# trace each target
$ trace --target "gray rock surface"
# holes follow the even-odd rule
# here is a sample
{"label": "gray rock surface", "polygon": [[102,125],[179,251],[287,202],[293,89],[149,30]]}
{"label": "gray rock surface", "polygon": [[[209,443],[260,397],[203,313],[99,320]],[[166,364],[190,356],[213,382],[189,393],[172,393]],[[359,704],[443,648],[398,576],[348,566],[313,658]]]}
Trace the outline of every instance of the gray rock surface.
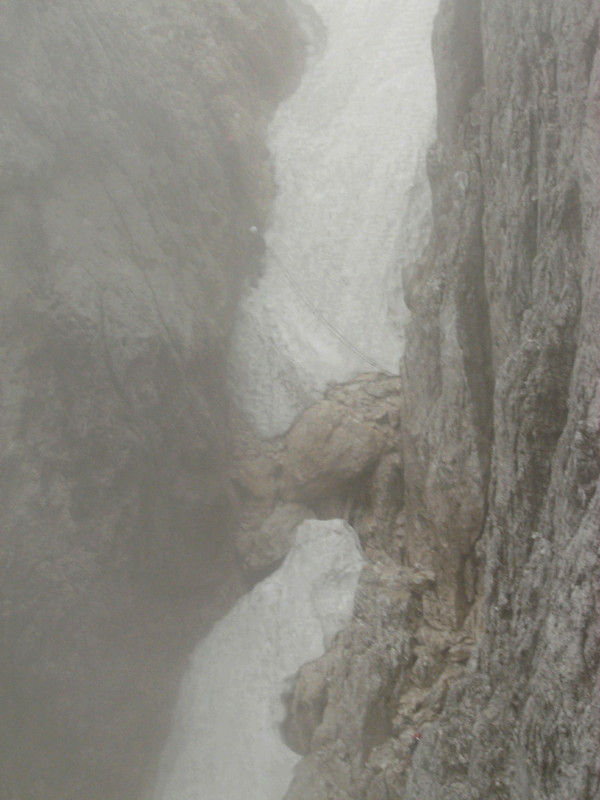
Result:
{"label": "gray rock surface", "polygon": [[306,519],[314,518],[314,513],[306,506],[296,503],[279,504],[259,528],[245,531],[242,527],[236,535],[236,547],[244,568],[252,577],[261,576],[273,570],[288,553],[293,543],[296,529]]}
{"label": "gray rock surface", "polygon": [[301,669],[291,698],[284,733],[289,745],[304,756],[285,800],[346,800],[353,799],[384,800],[389,797],[401,797],[407,777],[413,735],[437,718],[446,698],[449,685],[464,673],[464,652],[470,653],[470,643],[460,633],[434,628],[423,618],[423,594],[435,585],[432,573],[407,569],[388,559],[381,559],[363,573],[356,600],[354,619],[324,656]]}
{"label": "gray rock surface", "polygon": [[285,5],[273,0],[139,1],[9,0],[3,4],[0,31],[0,333],[0,598],[2,618],[0,649],[0,797],[124,799],[139,797],[162,743],[184,653],[209,617],[208,599],[229,598],[239,589],[228,539],[236,518],[228,472],[230,452],[227,403],[224,391],[224,355],[235,299],[258,266],[249,227],[263,224],[273,194],[263,137],[273,106],[289,89],[303,52]]}
{"label": "gray rock surface", "polygon": [[[402,447],[405,470],[405,493],[407,528],[406,545],[409,563],[421,562],[434,569],[439,581],[439,595],[431,600],[433,615],[445,617],[450,624],[462,624],[475,595],[476,545],[482,533],[486,509],[492,430],[491,416],[493,379],[490,358],[490,332],[483,272],[484,247],[481,234],[484,192],[476,154],[460,149],[457,138],[475,141],[477,104],[482,82],[478,3],[462,2],[451,8],[442,1],[434,31],[439,104],[438,113],[438,140],[429,153],[428,165],[434,205],[434,232],[412,288],[412,316],[403,365]],[[449,51],[448,31],[458,43]]]}
{"label": "gray rock surface", "polygon": [[[434,210],[434,232],[420,264],[405,275],[412,313],[402,374],[401,415],[404,518],[398,582],[409,567],[426,572],[419,586],[418,621],[399,604],[385,624],[372,617],[361,634],[361,601],[357,605],[350,651],[336,658],[333,652],[301,673],[290,707],[290,740],[306,754],[288,797],[292,800],[485,800],[596,800],[600,794],[600,617],[598,613],[600,503],[597,490],[600,471],[600,339],[597,332],[600,291],[600,57],[598,53],[600,10],[592,0],[442,0],[434,34],[439,107],[438,139],[428,158]],[[379,720],[377,746],[370,752],[366,709],[378,693],[386,700],[372,718]],[[388,588],[364,583],[364,591],[383,602]],[[423,737],[411,756],[407,746],[416,729]],[[378,669],[370,660],[380,646],[384,655]]]}
{"label": "gray rock surface", "polygon": [[243,510],[241,531],[237,535],[238,542],[257,531],[277,505],[293,506],[307,504],[322,519],[339,517],[347,519],[360,534],[365,545],[378,528],[377,547],[398,547],[384,532],[392,529],[402,506],[402,465],[398,450],[400,419],[400,381],[396,378],[373,373],[362,375],[349,383],[331,387],[324,398],[307,409],[284,436],[269,440],[259,439],[238,414],[234,428],[234,455],[231,477],[241,497]]}
{"label": "gray rock surface", "polygon": [[[595,2],[487,2],[482,6],[481,29],[472,29],[470,52],[475,52],[479,34],[483,45],[483,92],[472,94],[477,82],[469,64],[460,64],[465,48],[463,20],[469,2],[443,2],[437,25],[438,70],[445,98],[454,95],[454,110],[471,94],[470,112],[461,118],[441,107],[439,145],[444,173],[437,197],[450,194],[453,173],[472,163],[464,198],[452,206],[438,200],[437,253],[449,252],[451,219],[464,228],[473,194],[482,191],[480,280],[484,279],[486,303],[479,303],[479,314],[489,319],[489,364],[493,367],[493,442],[484,534],[473,560],[484,571],[482,627],[472,674],[450,692],[441,724],[423,737],[405,795],[409,798],[532,798],[596,798],[600,790],[598,752],[600,716],[597,712],[600,659],[598,618],[598,534],[600,514],[596,489],[600,472],[598,397],[600,342],[598,338],[599,244],[598,144],[600,131],[598,31],[600,12]],[[436,263],[419,307],[407,363],[420,347],[423,320],[436,327],[430,305],[442,273]],[[476,393],[471,391],[459,413],[465,423],[476,415]],[[449,86],[449,60],[464,70],[462,79]],[[440,439],[429,444],[435,457],[449,449]],[[437,419],[456,413],[457,404],[445,404]],[[452,273],[460,275],[464,258],[453,258]],[[443,314],[438,312],[438,330],[448,339]],[[407,394],[407,411],[423,400]],[[455,320],[465,322],[457,302]],[[438,358],[439,375],[447,366]],[[473,285],[461,280],[463,292]]]}

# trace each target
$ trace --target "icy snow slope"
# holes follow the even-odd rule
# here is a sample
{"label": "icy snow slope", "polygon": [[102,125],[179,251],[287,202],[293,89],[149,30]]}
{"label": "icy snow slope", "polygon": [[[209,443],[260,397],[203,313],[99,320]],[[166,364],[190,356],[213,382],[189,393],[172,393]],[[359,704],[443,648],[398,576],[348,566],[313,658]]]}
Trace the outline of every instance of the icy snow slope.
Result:
{"label": "icy snow slope", "polygon": [[279,731],[283,716],[282,696],[288,679],[294,676],[302,664],[320,656],[338,631],[350,620],[356,588],[364,559],[355,532],[342,520],[317,521],[309,520],[298,528],[295,545],[279,570],[244,596],[198,647],[181,690],[173,728],[168,743],[155,800],[281,800],[291,781],[293,768],[301,758],[283,744]]}
{"label": "icy snow slope", "polygon": [[430,200],[425,171],[425,151],[434,133],[435,91],[430,44],[432,22],[439,0],[311,0],[328,33],[323,50],[313,56],[298,91],[280,107],[270,131],[270,145],[274,158],[278,191],[267,236],[266,272],[242,305],[231,356],[232,388],[240,406],[262,436],[284,432],[300,410],[312,402],[330,381],[344,381],[359,372],[381,369],[396,373],[402,348],[402,328],[405,312],[399,285],[399,268],[419,256],[428,232]]}

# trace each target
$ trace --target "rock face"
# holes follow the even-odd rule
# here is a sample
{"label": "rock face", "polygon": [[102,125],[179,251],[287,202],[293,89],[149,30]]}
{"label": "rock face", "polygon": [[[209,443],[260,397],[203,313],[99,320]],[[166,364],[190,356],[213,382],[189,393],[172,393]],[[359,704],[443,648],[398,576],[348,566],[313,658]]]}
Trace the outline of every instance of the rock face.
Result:
{"label": "rock face", "polygon": [[[424,409],[446,437],[420,436],[418,467],[424,477],[407,494],[407,517],[428,516],[437,508],[436,466],[474,431],[481,432],[473,441],[485,458],[459,461],[463,486],[486,486],[490,440],[492,445],[487,491],[480,499],[474,491],[458,526],[434,529],[468,546],[477,529],[468,521],[486,518],[482,544],[464,557],[485,573],[483,628],[472,675],[450,693],[442,723],[423,738],[406,793],[407,798],[597,797],[600,717],[597,712],[599,661],[597,533],[600,517],[596,488],[600,471],[598,396],[600,370],[597,305],[600,286],[598,180],[600,130],[598,32],[600,14],[596,4],[555,2],[484,3],[480,26],[467,23],[477,17],[477,3],[444,2],[436,25],[439,80],[448,82],[448,64],[455,64],[452,84],[442,86],[449,108],[440,107],[439,138],[431,173],[437,190],[437,240],[433,242],[432,273],[422,291],[407,361],[407,373],[435,387],[436,406]],[[459,391],[452,398],[442,346],[469,327],[493,373],[493,405],[469,383],[469,363],[478,364],[462,346],[464,370],[450,369],[453,380],[464,378],[464,401]],[[440,349],[425,371],[417,369],[417,352],[437,333]],[[481,247],[453,249],[453,226],[468,238],[470,218],[473,232],[479,226]],[[405,429],[412,430],[423,400],[407,393]],[[480,49],[483,56],[483,71],[459,54]],[[458,570],[455,597],[469,601],[464,575]],[[467,174],[461,196],[456,197],[457,172]],[[448,437],[458,419],[464,432]],[[467,305],[462,298],[468,290],[476,293]],[[469,264],[478,277],[469,279]]]}
{"label": "rock face", "polygon": [[283,4],[268,1],[152,4],[57,1],[46,6],[23,0],[3,9],[0,81],[4,108],[0,145],[1,391],[0,415],[1,795],[68,800],[137,798],[165,734],[166,710],[177,686],[180,656],[196,636],[218,587],[230,599],[236,578],[226,532],[233,528],[232,486],[244,508],[236,550],[250,573],[271,569],[288,545],[265,521],[309,513],[286,504],[302,500],[320,517],[342,516],[353,524],[376,563],[362,577],[354,620],[329,653],[303,668],[288,703],[287,741],[304,756],[288,800],[558,800],[567,797],[595,800],[600,792],[600,653],[598,556],[600,449],[600,58],[598,54],[600,11],[594,0],[441,0],[434,39],[439,102],[437,142],[428,155],[435,230],[423,258],[404,276],[412,318],[400,380],[371,376],[331,390],[283,439],[262,444],[240,435],[230,468],[221,357],[235,297],[256,264],[246,263],[271,195],[261,144],[267,112],[284,91],[298,51]]}
{"label": "rock face", "polygon": [[460,642],[460,634],[436,631],[423,625],[423,595],[433,584],[432,574],[417,570],[407,570],[391,563],[380,562],[364,572],[357,596],[354,619],[324,657],[303,667],[296,685],[285,730],[288,744],[306,756],[297,771],[285,800],[364,798],[371,800],[399,797],[404,783],[411,735],[407,730],[437,717],[449,687],[463,668],[447,656],[452,647],[456,653]]}
{"label": "rock face", "polygon": [[[477,549],[485,518],[492,438],[492,391],[491,336],[483,267],[482,217],[484,206],[484,187],[479,165],[478,128],[483,78],[479,4],[465,1],[451,8],[442,2],[434,30],[439,103],[438,114],[438,140],[429,153],[428,165],[433,198],[435,226],[429,247],[412,281],[410,303],[413,311],[403,366],[403,455],[405,467],[408,560],[432,567],[439,579],[438,598],[431,598],[432,613],[445,617],[450,624],[462,623],[474,598]],[[448,31],[456,42],[450,49]]]}
{"label": "rock face", "polygon": [[[402,373],[402,460],[404,479],[403,559],[433,577],[420,588],[417,627],[399,601],[397,619],[369,624],[366,636],[357,631],[340,663],[331,655],[301,674],[288,721],[291,741],[307,755],[288,797],[294,800],[349,798],[421,800],[511,800],[574,797],[591,800],[600,793],[600,694],[600,653],[598,533],[600,526],[600,343],[598,323],[600,292],[600,57],[598,53],[600,10],[592,0],[442,0],[434,36],[439,105],[438,139],[428,158],[434,213],[433,236],[420,264],[406,275],[412,317]],[[370,719],[380,719],[374,751],[369,749]],[[411,734],[422,728],[422,739],[412,755],[406,751]],[[381,644],[379,667],[363,668]],[[378,715],[363,710],[376,707],[377,696],[386,698]],[[353,624],[361,626],[360,604]]]}
{"label": "rock face", "polygon": [[398,450],[400,418],[400,383],[398,379],[375,373],[364,375],[349,383],[332,387],[323,398],[305,411],[285,436],[271,440],[259,440],[242,421],[234,434],[233,482],[241,499],[243,511],[240,529],[236,535],[237,550],[243,565],[250,574],[274,567],[288,550],[293,529],[304,517],[313,516],[323,519],[338,517],[346,519],[358,532],[365,547],[388,553],[400,551],[402,544],[403,469]]}
{"label": "rock face", "polygon": [[2,629],[0,648],[1,797],[138,798],[165,734],[165,710],[176,685],[182,655],[204,619],[201,602],[214,594],[214,579],[226,584],[232,569],[226,543],[233,524],[226,397],[223,389],[224,353],[235,300],[257,265],[249,227],[263,224],[273,191],[263,142],[268,117],[300,66],[302,48],[284,4],[270,0],[217,0],[174,3],[100,0],[90,2],[13,0],[3,5],[0,57],[3,110],[0,140],[0,397],[0,550]]}

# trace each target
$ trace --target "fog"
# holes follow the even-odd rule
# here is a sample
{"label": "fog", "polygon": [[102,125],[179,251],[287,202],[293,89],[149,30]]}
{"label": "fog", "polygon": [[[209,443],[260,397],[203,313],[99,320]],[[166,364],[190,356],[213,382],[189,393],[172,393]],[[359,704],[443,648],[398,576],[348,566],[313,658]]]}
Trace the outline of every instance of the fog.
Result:
{"label": "fog", "polygon": [[237,321],[230,363],[232,393],[261,436],[282,434],[301,410],[314,401],[330,381],[341,382],[361,372],[384,371],[397,375],[407,314],[402,298],[401,269],[421,257],[430,228],[430,196],[425,167],[426,151],[434,136],[435,90],[431,49],[432,20],[439,0],[316,0],[311,4],[318,17],[304,15],[312,42],[306,72],[297,91],[279,107],[269,132],[268,144],[274,159],[277,193],[265,236],[264,276],[243,301]]}
{"label": "fog", "polygon": [[[300,80],[301,42],[287,15],[287,3],[219,0],[163,3],[11,0],[3,5],[0,89],[2,93],[0,240],[2,352],[0,387],[2,630],[0,649],[2,686],[0,798],[34,797],[38,800],[130,800],[152,783],[171,720],[183,663],[197,642],[253,580],[241,570],[233,539],[246,490],[232,480],[230,396],[262,437],[280,433],[329,384],[372,369],[397,374],[406,315],[399,284],[402,266],[415,260],[428,236],[431,215],[424,156],[433,135],[435,93],[430,51],[432,0],[297,0],[301,26],[309,38],[305,76]],[[279,655],[289,658],[277,674],[259,676],[257,695],[276,709],[263,752],[284,752],[284,762],[296,762],[278,738],[281,687],[302,663],[319,655],[333,631],[287,645],[299,613],[293,604],[274,608]],[[311,606],[333,575],[343,622],[351,612],[352,592],[338,573],[323,575],[317,543],[295,590]],[[236,659],[255,620],[237,618],[224,627],[229,651],[209,656],[213,673],[225,675],[218,658]],[[164,765],[159,796],[183,800],[184,791],[196,798],[203,780],[188,777],[197,767],[182,766],[182,785]],[[228,704],[217,681],[209,709],[181,695],[179,710],[198,709],[190,729],[201,728]],[[164,764],[190,763],[178,711]],[[264,237],[266,251],[256,280],[256,243]],[[264,586],[241,602],[248,611],[265,591]],[[254,707],[244,729],[253,739],[253,720],[261,715]],[[252,778],[239,774],[236,792]],[[285,571],[265,586],[281,585]],[[214,781],[229,777],[224,765]],[[197,761],[212,760],[210,747]],[[223,798],[216,782],[212,800]],[[244,694],[253,694],[244,675]]]}
{"label": "fog", "polygon": [[[434,133],[435,95],[430,39],[437,0],[346,0],[314,0],[310,8],[303,7],[302,20],[310,40],[307,69],[297,92],[279,107],[269,132],[269,145],[274,161],[277,194],[265,234],[266,252],[258,285],[248,288],[237,319],[230,361],[230,385],[235,399],[260,436],[282,433],[331,381],[340,382],[364,371],[397,373],[407,313],[401,294],[401,269],[421,254],[430,230],[430,202],[424,158]],[[322,652],[322,635],[307,615],[306,602],[318,616],[322,593],[341,610],[340,623],[349,616],[356,579],[356,556],[347,578],[343,562],[324,560],[320,549],[329,545],[315,524],[312,541],[301,538],[280,571],[246,596],[198,649],[183,685],[156,800],[282,800],[298,759],[281,741],[279,726],[283,719],[280,696],[298,668]]]}

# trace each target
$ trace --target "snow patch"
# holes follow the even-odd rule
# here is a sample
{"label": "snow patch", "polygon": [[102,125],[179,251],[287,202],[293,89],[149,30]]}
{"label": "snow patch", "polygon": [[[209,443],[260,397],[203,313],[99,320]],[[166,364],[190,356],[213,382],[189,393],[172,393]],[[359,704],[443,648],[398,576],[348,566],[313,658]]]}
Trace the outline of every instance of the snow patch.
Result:
{"label": "snow patch", "polygon": [[298,528],[294,546],[279,570],[244,596],[196,649],[181,689],[173,727],[164,756],[159,785],[153,800],[281,800],[291,782],[293,770],[300,757],[284,745],[279,730],[284,714],[282,695],[302,664],[321,656],[338,632],[350,621],[356,589],[364,561],[356,533],[344,520],[317,521],[309,519]]}

